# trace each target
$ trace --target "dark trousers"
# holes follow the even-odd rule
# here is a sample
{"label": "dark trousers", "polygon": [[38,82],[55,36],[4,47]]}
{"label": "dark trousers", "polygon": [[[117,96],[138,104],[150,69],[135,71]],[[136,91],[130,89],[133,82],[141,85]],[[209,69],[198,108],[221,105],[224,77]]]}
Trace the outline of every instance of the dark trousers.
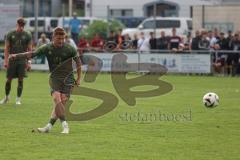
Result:
{"label": "dark trousers", "polygon": [[71,32],[71,36],[73,40],[75,43],[76,44],[78,44],[78,33],[75,33]]}

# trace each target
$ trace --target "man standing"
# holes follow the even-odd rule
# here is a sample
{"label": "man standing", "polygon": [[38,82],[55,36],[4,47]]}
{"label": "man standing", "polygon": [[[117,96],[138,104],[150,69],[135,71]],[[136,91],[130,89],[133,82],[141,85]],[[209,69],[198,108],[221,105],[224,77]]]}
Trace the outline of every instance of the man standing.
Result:
{"label": "man standing", "polygon": [[73,14],[73,19],[71,19],[69,24],[71,32],[71,36],[75,43],[76,44],[78,44],[78,36],[80,32],[80,26],[81,24],[79,19],[77,19],[77,15],[75,11]]}
{"label": "man standing", "polygon": [[181,38],[176,34],[177,32],[176,28],[172,28],[172,35],[169,40],[168,49],[171,50],[178,51],[180,43],[182,42]]}
{"label": "man standing", "polygon": [[[45,127],[36,129],[41,133],[45,133],[49,132],[57,120],[60,119],[63,129],[62,133],[69,134],[69,128],[65,118],[65,105],[70,96],[71,91],[75,82],[78,86],[80,84],[81,66],[80,58],[77,55],[77,51],[70,45],[64,42],[65,36],[65,32],[63,28],[58,27],[53,30],[53,38],[51,43],[42,46],[33,52],[28,52],[11,55],[9,58],[12,59],[24,59],[31,58],[38,55],[45,55],[47,58],[49,66],[49,69],[51,73],[49,79],[49,84],[50,84],[52,99],[53,97],[54,107],[50,119],[49,123]],[[76,63],[77,69],[77,77],[76,82],[74,79],[72,61],[73,63],[73,59]]]}
{"label": "man standing", "polygon": [[11,88],[11,83],[13,78],[18,78],[17,96],[16,100],[16,104],[19,105],[21,104],[21,98],[23,87],[23,81],[24,77],[26,74],[26,68],[28,64],[29,66],[27,59],[12,60],[8,60],[9,55],[14,54],[30,51],[32,50],[32,45],[31,43],[32,39],[31,34],[25,31],[24,30],[25,21],[23,18],[19,18],[16,25],[16,29],[7,33],[5,42],[4,57],[5,57],[4,62],[4,67],[7,68],[7,80],[5,84],[5,94],[6,96],[0,102],[0,104],[4,104],[8,102],[9,100],[9,96]]}
{"label": "man standing", "polygon": [[164,31],[160,31],[162,32],[159,34],[161,34],[160,38],[157,39],[157,49],[160,50],[167,50],[168,48],[168,44],[169,40],[168,37],[165,36],[165,32]]}
{"label": "man standing", "polygon": [[140,39],[138,41],[138,51],[141,52],[149,52],[150,51],[150,47],[149,38],[145,38],[144,32],[141,32],[140,35]]}

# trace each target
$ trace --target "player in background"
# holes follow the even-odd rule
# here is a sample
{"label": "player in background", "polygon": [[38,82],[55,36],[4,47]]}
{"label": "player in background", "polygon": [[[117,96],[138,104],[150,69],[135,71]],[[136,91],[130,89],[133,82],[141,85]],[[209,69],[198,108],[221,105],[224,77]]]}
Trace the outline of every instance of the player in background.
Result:
{"label": "player in background", "polygon": [[[65,36],[65,32],[63,28],[58,27],[53,30],[53,38],[51,43],[42,46],[33,52],[28,52],[17,54],[12,55],[8,58],[13,59],[24,59],[31,58],[38,55],[45,55],[47,58],[49,66],[49,69],[51,73],[49,79],[49,84],[51,89],[51,93],[54,104],[54,106],[49,122],[45,127],[36,129],[41,133],[45,133],[49,132],[57,120],[60,119],[63,129],[62,133],[69,133],[69,128],[65,118],[65,105],[70,96],[71,91],[75,82],[78,86],[80,84],[81,66],[81,62],[79,56],[77,56],[77,51],[70,45],[64,42]],[[76,82],[74,79],[72,61],[73,63],[73,59],[76,63],[77,69],[77,77]]]}
{"label": "player in background", "polygon": [[0,102],[0,104],[4,104],[8,102],[10,98],[9,96],[11,88],[11,83],[13,78],[18,78],[17,96],[16,100],[16,104],[19,105],[21,104],[21,97],[23,89],[23,80],[25,75],[26,77],[26,69],[31,66],[30,65],[31,62],[26,59],[12,60],[8,59],[9,55],[14,54],[30,51],[32,50],[32,38],[30,33],[26,31],[24,31],[25,21],[23,18],[18,18],[16,26],[16,29],[7,33],[5,42],[4,55],[4,66],[7,70],[7,79],[5,85],[5,96]]}

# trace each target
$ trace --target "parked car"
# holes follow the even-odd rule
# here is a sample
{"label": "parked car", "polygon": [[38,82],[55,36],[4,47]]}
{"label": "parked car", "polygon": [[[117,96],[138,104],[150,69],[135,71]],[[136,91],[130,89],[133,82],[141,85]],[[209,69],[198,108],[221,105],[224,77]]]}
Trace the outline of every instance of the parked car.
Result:
{"label": "parked car", "polygon": [[165,31],[165,35],[171,35],[172,28],[176,28],[178,36],[179,35],[184,35],[186,36],[192,29],[192,20],[191,18],[175,17],[153,17],[145,19],[137,28],[128,28],[124,29],[122,33],[123,35],[128,34],[129,34],[130,37],[133,37],[134,34],[140,34],[140,32],[145,32],[143,33],[147,36],[149,36],[149,32],[154,32],[156,33],[156,37],[159,37],[161,31]]}

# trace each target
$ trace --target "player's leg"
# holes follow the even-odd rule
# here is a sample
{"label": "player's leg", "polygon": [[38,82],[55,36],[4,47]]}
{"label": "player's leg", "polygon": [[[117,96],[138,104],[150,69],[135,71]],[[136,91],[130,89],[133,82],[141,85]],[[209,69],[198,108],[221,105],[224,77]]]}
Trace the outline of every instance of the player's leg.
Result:
{"label": "player's leg", "polygon": [[18,80],[17,93],[16,104],[19,105],[21,104],[21,97],[23,89],[23,80],[24,78],[23,77],[19,77]]}
{"label": "player's leg", "polygon": [[69,133],[69,129],[68,124],[66,121],[65,114],[65,106],[67,99],[68,101],[68,96],[64,94],[62,94],[59,92],[54,92],[53,94],[53,98],[55,105],[55,113],[57,118],[59,118],[62,124],[63,130],[61,133],[69,134],[67,133]]}
{"label": "player's leg", "polygon": [[19,104],[17,105],[21,104],[21,99],[23,88],[23,80],[26,75],[26,66],[25,61],[23,64],[19,63],[21,64],[17,64],[16,75],[18,77],[18,81],[17,92],[16,104]]}
{"label": "player's leg", "polygon": [[38,131],[42,133],[46,133],[50,131],[57,120],[59,118],[60,120],[64,118],[65,120],[64,111],[64,107],[62,103],[61,102],[61,93],[57,91],[54,91],[52,94],[53,102],[54,106],[51,114],[51,117],[48,123],[45,127],[41,128],[38,128]]}
{"label": "player's leg", "polygon": [[12,78],[8,77],[10,78],[7,78],[5,85],[5,96],[0,102],[0,104],[4,104],[8,102],[10,97],[9,96],[11,88],[11,86]]}
{"label": "player's leg", "polygon": [[61,101],[64,107],[64,116],[63,116],[60,118],[59,118],[62,124],[63,130],[61,133],[68,134],[69,132],[69,127],[67,121],[66,123],[65,114],[65,107],[66,103],[68,100],[69,96],[65,94],[61,94]]}
{"label": "player's leg", "polygon": [[11,89],[11,85],[12,79],[16,77],[17,71],[17,67],[15,63],[13,63],[9,62],[9,63],[6,74],[7,79],[5,85],[5,96],[0,102],[0,104],[4,104],[8,102],[10,97],[9,97]]}
{"label": "player's leg", "polygon": [[46,126],[42,128],[38,128],[38,131],[44,133],[46,133],[50,131],[56,122],[58,118],[57,117],[55,111],[55,102],[53,108],[50,118],[50,119]]}

